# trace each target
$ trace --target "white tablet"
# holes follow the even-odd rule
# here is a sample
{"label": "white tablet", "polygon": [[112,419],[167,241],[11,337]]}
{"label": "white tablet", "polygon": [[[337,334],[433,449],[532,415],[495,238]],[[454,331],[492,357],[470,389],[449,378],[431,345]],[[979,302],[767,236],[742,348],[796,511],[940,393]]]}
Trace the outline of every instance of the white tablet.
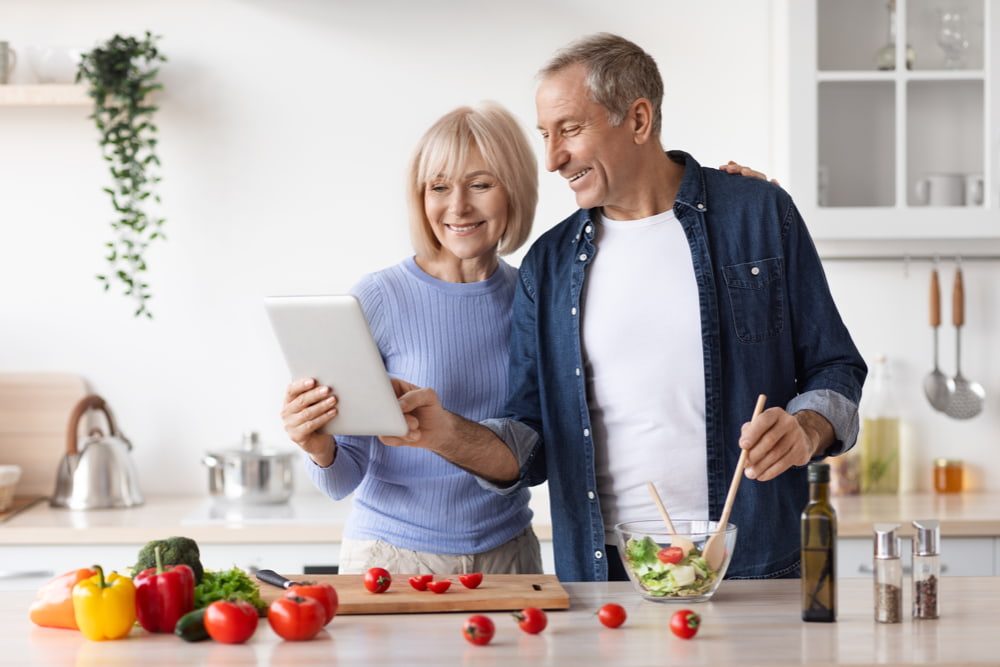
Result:
{"label": "white tablet", "polygon": [[359,301],[353,295],[311,295],[307,296],[265,296],[265,307],[293,379],[312,377],[320,383],[331,387],[338,398],[338,415],[325,426],[324,431],[333,435],[379,435],[400,436],[407,433],[407,427],[375,341],[372,336]]}

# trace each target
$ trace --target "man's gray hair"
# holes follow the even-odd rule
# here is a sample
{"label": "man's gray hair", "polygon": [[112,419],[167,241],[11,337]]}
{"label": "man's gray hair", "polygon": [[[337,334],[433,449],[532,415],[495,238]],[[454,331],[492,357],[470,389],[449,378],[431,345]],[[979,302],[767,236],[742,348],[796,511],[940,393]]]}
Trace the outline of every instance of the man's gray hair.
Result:
{"label": "man's gray hair", "polygon": [[576,64],[582,64],[587,72],[586,83],[593,101],[606,108],[611,126],[619,126],[624,120],[630,106],[636,99],[645,98],[649,100],[653,109],[652,135],[658,137],[661,131],[662,115],[663,82],[655,60],[636,44],[622,37],[609,33],[596,33],[582,38],[559,50],[546,66],[541,69],[538,76],[542,79],[546,78]]}

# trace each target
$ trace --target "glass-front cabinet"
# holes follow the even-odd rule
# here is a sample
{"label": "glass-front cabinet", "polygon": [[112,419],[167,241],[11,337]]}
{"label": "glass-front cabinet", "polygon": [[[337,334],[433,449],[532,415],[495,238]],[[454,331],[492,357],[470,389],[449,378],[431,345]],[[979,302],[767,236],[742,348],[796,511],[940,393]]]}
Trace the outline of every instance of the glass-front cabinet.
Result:
{"label": "glass-front cabinet", "polygon": [[789,0],[785,6],[789,39],[788,117],[789,187],[817,239],[946,239],[1000,238],[1000,30],[1000,3],[995,0]]}

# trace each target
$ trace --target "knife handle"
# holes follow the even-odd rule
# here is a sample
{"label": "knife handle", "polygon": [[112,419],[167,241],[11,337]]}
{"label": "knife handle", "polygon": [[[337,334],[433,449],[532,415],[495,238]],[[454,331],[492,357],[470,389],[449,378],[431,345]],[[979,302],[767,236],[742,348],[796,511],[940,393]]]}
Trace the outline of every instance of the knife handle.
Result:
{"label": "knife handle", "polygon": [[256,571],[256,576],[260,581],[285,589],[297,583],[286,578],[272,570],[268,569],[261,569]]}

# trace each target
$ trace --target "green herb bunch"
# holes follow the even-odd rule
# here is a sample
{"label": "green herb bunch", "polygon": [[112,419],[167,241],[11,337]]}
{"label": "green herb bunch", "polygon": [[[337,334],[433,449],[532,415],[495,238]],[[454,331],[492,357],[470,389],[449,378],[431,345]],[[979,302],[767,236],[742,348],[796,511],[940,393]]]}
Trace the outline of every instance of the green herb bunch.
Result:
{"label": "green herb bunch", "polygon": [[153,168],[161,165],[156,153],[158,128],[153,122],[153,115],[159,108],[149,102],[149,94],[164,87],[155,81],[159,70],[156,64],[167,60],[156,48],[157,37],[146,31],[144,40],[116,35],[104,44],[83,55],[76,77],[77,83],[85,79],[90,85],[89,95],[94,99],[94,113],[90,116],[100,133],[100,145],[115,185],[104,189],[110,196],[116,214],[111,223],[116,239],[107,243],[110,272],[96,276],[107,291],[115,279],[124,285],[124,294],[137,300],[136,316],[153,317],[146,304],[150,296],[144,274],[147,268],[144,253],[150,242],[163,237],[161,229],[164,220],[149,211],[150,202],[161,203],[153,188],[161,180]]}

